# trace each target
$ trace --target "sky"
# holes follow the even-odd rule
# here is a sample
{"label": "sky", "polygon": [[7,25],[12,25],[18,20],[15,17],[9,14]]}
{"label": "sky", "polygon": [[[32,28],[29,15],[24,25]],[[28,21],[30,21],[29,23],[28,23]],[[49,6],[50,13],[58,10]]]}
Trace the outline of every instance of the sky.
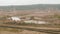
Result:
{"label": "sky", "polygon": [[11,5],[27,5],[38,4],[60,4],[60,0],[0,0],[0,6]]}

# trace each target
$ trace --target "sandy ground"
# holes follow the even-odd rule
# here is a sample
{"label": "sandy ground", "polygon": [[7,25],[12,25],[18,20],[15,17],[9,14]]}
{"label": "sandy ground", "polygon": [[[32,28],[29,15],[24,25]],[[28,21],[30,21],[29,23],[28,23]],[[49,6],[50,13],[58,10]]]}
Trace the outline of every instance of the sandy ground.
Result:
{"label": "sandy ground", "polygon": [[19,32],[14,32],[4,31],[0,31],[0,34],[48,34],[46,33],[45,33],[33,31],[23,30],[25,31]]}

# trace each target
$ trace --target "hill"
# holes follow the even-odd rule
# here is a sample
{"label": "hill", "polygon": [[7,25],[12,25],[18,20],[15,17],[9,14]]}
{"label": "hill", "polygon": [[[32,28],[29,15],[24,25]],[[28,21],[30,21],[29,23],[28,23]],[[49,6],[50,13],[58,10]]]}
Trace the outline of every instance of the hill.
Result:
{"label": "hill", "polygon": [[14,10],[12,9],[19,10],[27,10],[38,9],[46,9],[51,8],[56,9],[60,9],[60,4],[36,4],[32,5],[17,5],[5,6],[0,6],[0,9],[7,10]]}

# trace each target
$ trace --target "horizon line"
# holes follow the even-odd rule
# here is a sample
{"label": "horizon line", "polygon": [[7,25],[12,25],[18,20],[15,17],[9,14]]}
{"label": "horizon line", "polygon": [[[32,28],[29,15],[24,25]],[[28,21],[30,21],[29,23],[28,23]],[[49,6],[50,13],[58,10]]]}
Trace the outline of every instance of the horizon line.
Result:
{"label": "horizon line", "polygon": [[[60,5],[60,4],[40,4],[43,5]],[[1,6],[15,6],[15,5],[0,5]],[[25,6],[27,5],[18,5],[16,4],[16,6]],[[32,5],[41,5],[39,4],[29,4]]]}

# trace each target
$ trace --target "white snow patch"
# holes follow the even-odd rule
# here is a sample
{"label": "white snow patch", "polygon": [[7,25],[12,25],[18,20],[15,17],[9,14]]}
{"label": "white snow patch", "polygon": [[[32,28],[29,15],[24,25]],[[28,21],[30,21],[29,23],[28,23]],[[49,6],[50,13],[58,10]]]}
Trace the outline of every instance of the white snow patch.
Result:
{"label": "white snow patch", "polygon": [[12,19],[14,21],[18,21],[22,20],[18,17],[11,17],[7,19]]}
{"label": "white snow patch", "polygon": [[41,24],[47,24],[47,22],[43,21],[39,21],[29,20],[27,21],[23,21],[26,23],[30,23]]}

